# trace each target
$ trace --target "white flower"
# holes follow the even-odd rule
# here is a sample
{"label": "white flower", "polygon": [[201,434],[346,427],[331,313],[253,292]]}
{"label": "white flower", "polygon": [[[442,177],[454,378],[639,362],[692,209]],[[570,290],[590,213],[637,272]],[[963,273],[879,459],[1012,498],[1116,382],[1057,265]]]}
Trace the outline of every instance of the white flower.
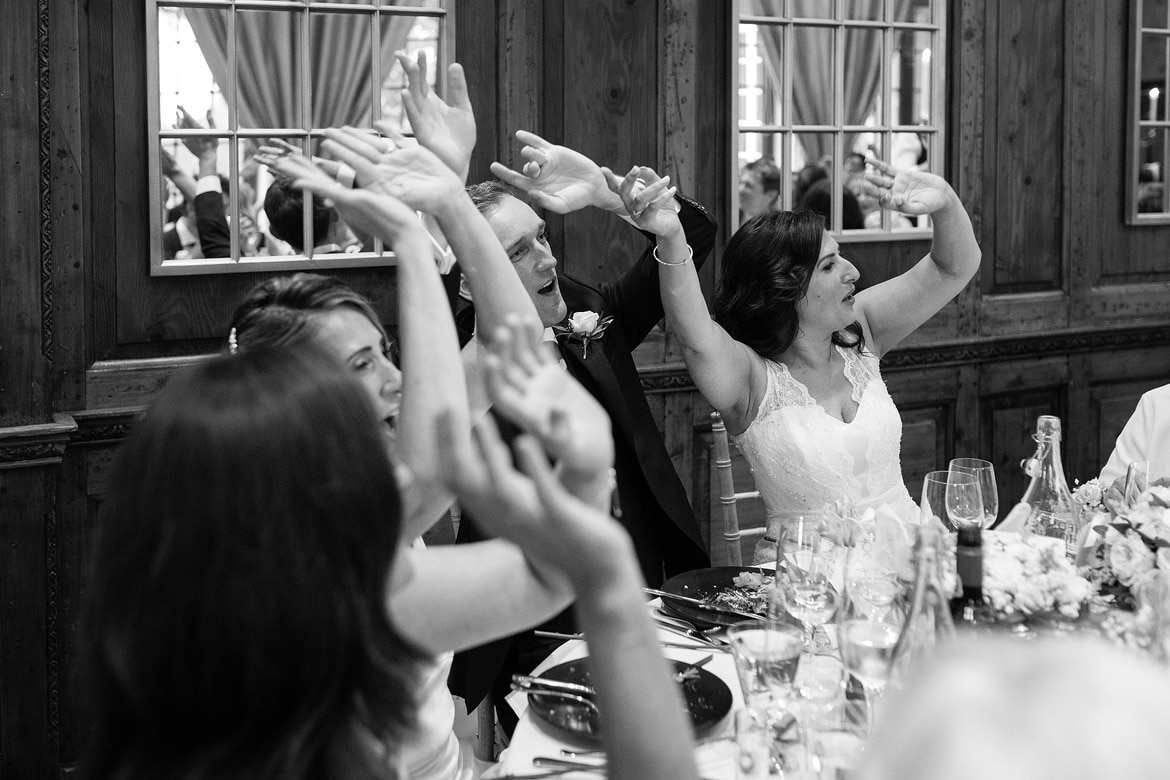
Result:
{"label": "white flower", "polygon": [[592,335],[596,328],[600,318],[598,313],[591,311],[581,311],[573,314],[569,320],[569,325],[573,333],[585,336]]}
{"label": "white flower", "polygon": [[1155,556],[1141,540],[1127,534],[1119,537],[1109,550],[1108,555],[1108,562],[1119,582],[1127,587],[1131,586],[1140,575],[1154,567],[1155,563]]}

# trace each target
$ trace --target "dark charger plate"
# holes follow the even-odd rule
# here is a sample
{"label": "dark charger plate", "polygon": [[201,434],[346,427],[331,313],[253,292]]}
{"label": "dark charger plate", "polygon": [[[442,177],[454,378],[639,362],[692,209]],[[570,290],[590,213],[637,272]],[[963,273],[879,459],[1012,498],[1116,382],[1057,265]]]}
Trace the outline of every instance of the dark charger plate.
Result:
{"label": "dark charger plate", "polygon": [[[529,695],[529,709],[535,714],[540,725],[559,737],[570,740],[596,743],[600,738],[598,719],[593,711],[584,705],[530,691]],[[721,721],[730,711],[732,704],[732,692],[720,678],[704,669],[693,669],[680,684],[696,734],[700,737]],[[584,658],[562,663],[547,670],[539,676],[549,679],[591,686],[588,666],[589,658]],[[676,671],[687,667],[687,662],[674,660],[673,664]]]}
{"label": "dark charger plate", "polygon": [[[744,572],[760,573],[771,576],[775,576],[775,566],[764,567],[746,566],[729,566],[700,569],[682,573],[667,580],[659,589],[672,594],[700,599],[709,598],[723,590],[734,586],[733,578]],[[662,596],[663,611],[686,620],[701,628],[710,628],[718,626],[730,626],[747,619],[706,609]]]}

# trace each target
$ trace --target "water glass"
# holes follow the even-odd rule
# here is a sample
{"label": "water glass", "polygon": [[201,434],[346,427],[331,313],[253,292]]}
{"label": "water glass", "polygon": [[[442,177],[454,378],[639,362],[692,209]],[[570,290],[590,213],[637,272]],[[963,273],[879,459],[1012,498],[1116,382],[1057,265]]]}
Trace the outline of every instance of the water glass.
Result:
{"label": "water glass", "polygon": [[839,606],[843,587],[846,549],[843,545],[845,521],[822,513],[785,518],[778,530],[778,563],[769,616],[775,619],[786,613],[804,624],[806,635],[806,646],[813,652],[815,629],[830,620]]}
{"label": "water glass", "polygon": [[864,619],[851,619],[843,622],[838,629],[842,659],[847,670],[863,684],[869,729],[872,733],[874,713],[877,703],[885,689],[890,676],[894,648],[899,634],[899,629],[887,622],[877,622]]}
{"label": "water glass", "polygon": [[955,458],[950,461],[949,471],[968,473],[974,475],[979,485],[982,498],[984,517],[982,524],[983,528],[987,529],[993,526],[997,518],[999,504],[998,497],[998,492],[993,464],[988,461],[974,458]]}
{"label": "water glass", "polygon": [[963,527],[983,526],[985,519],[981,488],[975,476],[966,472],[951,470],[948,473],[946,493],[945,498],[949,520],[956,530]]}
{"label": "water glass", "polygon": [[790,695],[800,660],[803,643],[800,628],[790,623],[778,620],[752,620],[735,624],[728,629],[727,636],[746,705],[765,708],[786,701]]}
{"label": "water glass", "polygon": [[761,708],[746,706],[737,711],[734,716],[735,738],[737,751],[736,776],[738,780],[765,780],[771,775],[772,734],[767,711]]}

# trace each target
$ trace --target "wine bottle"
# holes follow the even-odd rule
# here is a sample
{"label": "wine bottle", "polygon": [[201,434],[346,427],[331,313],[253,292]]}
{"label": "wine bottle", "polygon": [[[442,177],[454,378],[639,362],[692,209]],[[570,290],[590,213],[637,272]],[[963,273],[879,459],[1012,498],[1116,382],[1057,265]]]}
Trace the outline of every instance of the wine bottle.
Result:
{"label": "wine bottle", "polygon": [[1077,543],[1080,527],[1079,518],[1063,470],[1060,451],[1061,437],[1061,423],[1059,417],[1043,415],[1038,418],[1036,432],[1033,437],[1037,443],[1037,449],[1033,457],[1021,464],[1032,479],[1020,502],[1029,506],[1029,513],[1024,525],[1024,532],[1061,539],[1064,543],[1067,557],[1076,561]]}
{"label": "wine bottle", "polygon": [[983,600],[983,554],[982,531],[978,526],[964,526],[959,529],[956,550],[956,571],[962,591],[950,600],[950,610],[956,632],[971,633],[982,633],[993,627],[995,620],[991,609]]}

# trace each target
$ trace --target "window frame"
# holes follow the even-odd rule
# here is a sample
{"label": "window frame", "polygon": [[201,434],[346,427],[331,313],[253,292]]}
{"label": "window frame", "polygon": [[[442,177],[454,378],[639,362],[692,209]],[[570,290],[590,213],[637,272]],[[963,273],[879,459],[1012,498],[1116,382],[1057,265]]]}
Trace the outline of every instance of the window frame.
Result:
{"label": "window frame", "polygon": [[[947,0],[931,0],[931,22],[891,22],[892,0],[885,0],[882,20],[844,20],[845,0],[833,0],[833,18],[794,17],[791,13],[793,0],[783,0],[783,16],[744,15],[745,0],[730,0],[731,65],[728,69],[728,85],[730,126],[729,205],[726,224],[739,226],[738,182],[742,164],[739,158],[740,138],[744,134],[775,135],[780,137],[781,155],[774,160],[782,175],[780,208],[792,209],[792,141],[794,134],[815,133],[833,136],[833,182],[843,182],[844,138],[846,134],[872,132],[881,135],[884,154],[888,159],[895,133],[910,132],[930,135],[927,170],[943,176],[946,153],[946,76],[948,13]],[[891,121],[874,126],[844,124],[844,77],[845,53],[842,41],[848,29],[882,29],[881,62],[889,63],[895,50],[894,31],[915,30],[931,33],[930,84],[931,124],[906,125]],[[783,50],[782,105],[781,123],[744,126],[740,120],[740,23],[786,27]],[[829,28],[834,38],[833,69],[833,123],[821,125],[794,125],[792,77],[792,31],[797,27]],[[839,228],[829,231],[839,243],[914,241],[931,238],[932,230],[930,226],[896,229],[891,228],[889,213],[883,210],[882,227],[846,230]],[[882,67],[880,84],[881,110],[884,118],[892,119],[892,92],[890,67]],[[835,187],[832,203],[833,225],[842,225],[842,200],[839,187]]]}
{"label": "window frame", "polygon": [[[1144,16],[1145,0],[1131,0],[1130,53],[1127,103],[1129,112],[1129,125],[1126,135],[1127,141],[1126,170],[1124,178],[1126,224],[1137,226],[1170,224],[1170,191],[1166,187],[1170,164],[1170,8],[1161,26],[1146,26]],[[1162,211],[1140,212],[1141,137],[1145,132],[1163,130],[1162,147],[1162,167],[1159,178],[1163,186]],[[1162,37],[1163,59],[1163,86],[1157,98],[1160,102],[1163,119],[1142,119],[1143,99],[1142,71],[1143,59],[1143,41],[1148,34]]]}
{"label": "window frame", "polygon": [[[240,173],[239,140],[250,138],[281,137],[300,144],[307,153],[313,142],[323,137],[325,128],[312,128],[307,36],[311,11],[369,16],[374,44],[381,34],[378,19],[394,16],[434,17],[439,23],[439,50],[435,65],[435,89],[441,96],[447,92],[447,66],[456,60],[456,0],[433,0],[438,6],[398,6],[388,0],[147,0],[146,4],[146,69],[148,136],[148,202],[155,205],[162,201],[161,143],[186,137],[211,137],[227,140],[228,152],[229,208],[231,257],[165,260],[159,210],[152,204],[149,220],[149,275],[153,277],[333,270],[393,266],[397,261],[392,251],[376,238],[373,251],[312,255],[311,247],[303,254],[249,257],[240,254],[238,183]],[[214,9],[237,11],[287,11],[299,14],[302,61],[301,127],[240,129],[234,77],[229,85],[221,85],[228,105],[228,127],[205,130],[162,130],[160,117],[159,12],[159,8]],[[235,74],[236,63],[235,13],[229,23],[228,70]],[[378,95],[382,84],[372,79],[371,112],[379,119],[382,107]],[[373,72],[381,73],[381,50],[376,44],[371,50]],[[304,227],[306,236],[311,234],[311,201],[305,198]],[[404,134],[413,135],[405,127]]]}

